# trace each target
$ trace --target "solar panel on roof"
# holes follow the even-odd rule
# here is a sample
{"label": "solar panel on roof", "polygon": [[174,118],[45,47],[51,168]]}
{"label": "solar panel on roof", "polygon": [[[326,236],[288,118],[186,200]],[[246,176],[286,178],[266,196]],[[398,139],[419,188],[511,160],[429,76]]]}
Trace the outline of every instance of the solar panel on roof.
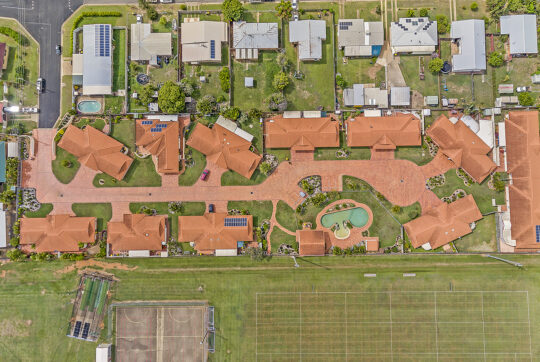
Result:
{"label": "solar panel on roof", "polygon": [[211,59],[215,59],[215,40],[210,40],[210,57]]}
{"label": "solar panel on roof", "polygon": [[406,21],[406,23],[411,23],[412,19],[407,18]]}
{"label": "solar panel on roof", "polygon": [[540,225],[536,225],[536,242],[539,243],[540,243]]}
{"label": "solar panel on roof", "polygon": [[224,221],[224,226],[227,227],[238,227],[247,226],[247,218],[225,218]]}
{"label": "solar panel on roof", "polygon": [[412,25],[417,26],[418,24],[418,22],[417,21],[414,21],[413,20]]}
{"label": "solar panel on roof", "polygon": [[83,339],[87,339],[89,331],[90,325],[90,323],[85,323],[84,326],[82,334],[81,338],[82,337]]}
{"label": "solar panel on roof", "polygon": [[78,337],[80,333],[81,325],[81,321],[77,321],[75,325],[74,331],[73,334],[74,337]]}

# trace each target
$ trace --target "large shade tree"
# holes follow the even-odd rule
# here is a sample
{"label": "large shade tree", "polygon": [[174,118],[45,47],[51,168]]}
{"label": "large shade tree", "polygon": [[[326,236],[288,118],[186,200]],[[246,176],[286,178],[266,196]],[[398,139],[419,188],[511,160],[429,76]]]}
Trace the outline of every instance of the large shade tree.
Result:
{"label": "large shade tree", "polygon": [[163,112],[172,114],[182,112],[185,108],[185,97],[181,90],[180,86],[171,81],[167,81],[160,89],[158,95],[158,103],[159,107]]}

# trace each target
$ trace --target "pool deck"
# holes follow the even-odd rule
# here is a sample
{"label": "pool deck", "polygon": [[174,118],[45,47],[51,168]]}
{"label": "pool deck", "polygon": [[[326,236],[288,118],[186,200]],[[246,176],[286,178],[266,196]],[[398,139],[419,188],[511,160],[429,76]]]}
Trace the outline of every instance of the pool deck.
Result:
{"label": "pool deck", "polygon": [[[317,216],[317,230],[322,230],[328,233],[330,245],[326,245],[327,252],[332,246],[337,246],[343,249],[351,247],[363,241],[373,241],[375,237],[362,236],[362,232],[368,230],[373,221],[373,213],[369,206],[351,199],[342,199],[334,202],[325,207]],[[330,229],[323,226],[321,220],[325,214],[347,210],[350,210],[358,207],[364,208],[368,215],[368,219],[366,223],[363,227],[353,227],[350,231],[350,235],[345,239],[338,239]],[[335,210],[336,205],[344,204],[343,203],[353,204],[356,206],[339,210]],[[333,211],[329,212],[330,209],[334,209]]]}

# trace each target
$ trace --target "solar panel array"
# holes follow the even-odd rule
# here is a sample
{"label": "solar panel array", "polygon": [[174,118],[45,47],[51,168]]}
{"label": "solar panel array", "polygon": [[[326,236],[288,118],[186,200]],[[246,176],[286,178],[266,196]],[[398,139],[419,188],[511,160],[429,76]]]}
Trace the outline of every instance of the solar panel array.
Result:
{"label": "solar panel array", "polygon": [[353,23],[351,22],[339,22],[339,30],[348,30],[349,26],[352,26]]}
{"label": "solar panel array", "polygon": [[82,334],[82,339],[87,339],[89,331],[90,325],[90,323],[85,323],[84,326]]}
{"label": "solar panel array", "polygon": [[142,123],[142,125],[151,125],[153,122],[154,121],[148,120],[143,120]]}
{"label": "solar panel array", "polygon": [[210,57],[211,59],[215,59],[215,40],[210,40]]}
{"label": "solar panel array", "polygon": [[227,227],[243,227],[247,226],[247,218],[225,218],[224,221],[224,226]]}
{"label": "solar panel array", "polygon": [[539,243],[540,243],[540,225],[536,225],[536,242]]}
{"label": "solar panel array", "polygon": [[162,130],[162,128],[157,128],[157,127],[155,128],[151,128],[150,131],[154,133],[157,132],[161,132]]}
{"label": "solar panel array", "polygon": [[79,336],[82,322],[81,321],[77,321],[75,325],[73,335],[74,337],[78,337]]}
{"label": "solar panel array", "polygon": [[95,26],[95,56],[104,57],[110,57],[110,26],[105,24],[99,24]]}

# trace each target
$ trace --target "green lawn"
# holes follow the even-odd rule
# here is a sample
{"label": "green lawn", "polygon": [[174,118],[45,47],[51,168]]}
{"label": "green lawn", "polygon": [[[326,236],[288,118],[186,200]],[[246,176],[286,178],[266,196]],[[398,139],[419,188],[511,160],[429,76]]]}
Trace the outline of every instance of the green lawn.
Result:
{"label": "green lawn", "polygon": [[117,29],[113,31],[113,48],[114,46],[113,55],[113,93],[121,89],[125,89],[126,65],[126,30],[121,30]]}
{"label": "green lawn", "polygon": [[185,152],[187,156],[190,152],[191,153],[194,163],[191,167],[186,167],[184,173],[179,176],[179,186],[192,186],[199,178],[206,165],[206,159],[204,155],[200,152],[187,146]]}
{"label": "green lawn", "polygon": [[229,209],[248,210],[250,215],[253,215],[253,221],[254,227],[259,226],[265,220],[269,221],[272,215],[273,206],[271,201],[229,201],[227,207]]}
{"label": "green lawn", "polygon": [[221,186],[246,186],[257,185],[261,183],[268,177],[261,172],[258,167],[254,172],[251,178],[249,179],[235,172],[236,171],[229,170],[223,173],[221,179]]}
{"label": "green lawn", "polygon": [[[278,52],[272,51],[260,51],[258,62],[245,62],[233,61],[233,101],[234,105],[245,111],[249,110],[253,108],[262,109],[268,97],[275,92],[272,84],[274,77],[281,70],[276,61]],[[245,88],[245,77],[254,77],[254,88]]]}
{"label": "green lawn", "polygon": [[101,131],[102,131],[106,124],[105,120],[101,118],[80,118],[79,120],[73,123],[75,126],[82,129],[83,128],[87,125],[89,125]]}
{"label": "green lawn", "polygon": [[297,231],[297,226],[295,210],[291,208],[288,204],[280,200],[277,205],[276,215],[276,219],[279,224],[283,227],[291,231]]}
{"label": "green lawn", "polygon": [[[4,18],[0,18],[0,27],[8,27],[22,34],[28,41],[27,45],[21,46],[19,51],[18,44],[14,39],[3,34],[0,34],[0,42],[6,43],[8,52],[7,66],[0,78],[0,100],[5,98],[13,104],[17,104],[21,103],[25,106],[36,106],[38,102],[38,97],[36,89],[36,81],[38,77],[39,63],[39,46],[29,35],[24,28],[19,26],[17,22],[11,19]],[[24,65],[27,74],[22,82],[23,86],[21,89],[17,89],[18,79],[15,71],[17,54],[20,50],[21,63]],[[4,82],[8,87],[8,93],[4,94],[3,88]]]}
{"label": "green lawn", "polygon": [[[484,214],[491,212],[496,211],[496,208],[492,206],[492,200],[494,197],[498,205],[504,204],[504,192],[497,192],[488,188],[487,185],[489,177],[481,184],[474,183],[470,186],[465,186],[462,180],[457,175],[455,169],[445,173],[446,183],[443,185],[432,190],[440,198],[445,196],[449,196],[457,189],[463,189],[468,194],[472,194],[480,210]],[[493,234],[495,231],[493,228]]]}
{"label": "green lawn", "polygon": [[178,216],[182,215],[185,216],[199,216],[205,214],[206,206],[204,202],[182,202],[181,212],[177,213],[169,213],[168,208],[168,202],[157,202],[153,203],[130,203],[130,211],[137,214],[143,205],[156,210],[158,215],[168,215],[169,220],[171,227],[171,236],[177,239],[178,237]]}
{"label": "green lawn", "polygon": [[340,132],[340,148],[318,148],[315,150],[314,157],[315,160],[339,160],[344,159],[336,157],[336,152],[340,149],[346,150],[349,154],[349,157],[346,159],[359,160],[369,160],[371,156],[371,152],[369,148],[355,147],[348,147],[346,141],[346,136],[345,132]]}
{"label": "green lawn", "polygon": [[421,147],[416,147],[410,146],[412,147],[397,147],[395,154],[395,159],[404,159],[409,160],[420,166],[424,165],[430,162],[434,158],[430,154],[428,149],[425,149]]}
{"label": "green lawn", "polygon": [[296,237],[288,234],[283,231],[278,227],[274,226],[270,238],[271,249],[272,253],[276,253],[278,249],[281,244],[287,244],[294,248],[298,252],[299,245],[296,241]]}
{"label": "green lawn", "polygon": [[97,230],[100,231],[107,229],[107,222],[111,219],[112,215],[112,207],[110,203],[72,203],[72,209],[76,216],[83,217],[97,217]]}
{"label": "green lawn", "polygon": [[[219,77],[219,73],[223,67],[226,67],[228,63],[228,47],[224,45],[222,48],[222,60],[221,64],[211,64],[211,63],[196,65],[192,65],[187,63],[183,63],[183,77],[191,79],[196,84],[198,88],[194,93],[193,97],[198,98],[207,95],[212,95],[216,99],[221,96],[228,100],[228,93],[224,92],[221,87]],[[199,82],[202,75],[206,78],[204,83]]]}
{"label": "green lawn", "polygon": [[372,58],[349,58],[344,63],[344,55],[342,50],[338,50],[336,62],[337,68],[336,72],[341,74],[346,82],[348,87],[352,87],[353,84],[358,83],[362,84],[369,83],[375,83],[377,87],[385,80],[384,67],[375,64]]}
{"label": "green lawn", "polygon": [[105,96],[105,102],[104,113],[107,114],[115,115],[122,114],[123,112],[124,97],[116,96]]}
{"label": "green lawn", "polygon": [[40,207],[41,208],[36,211],[25,211],[24,215],[29,218],[43,218],[47,216],[53,209],[53,204],[47,203],[43,204],[42,203]]}
{"label": "green lawn", "polygon": [[[344,349],[366,360],[387,360],[391,351],[396,359],[431,360],[435,352],[443,352],[446,360],[478,359],[484,352],[484,339],[488,360],[512,360],[516,357],[526,361],[540,354],[540,346],[536,342],[540,333],[540,288],[537,277],[540,270],[540,260],[532,256],[509,255],[504,258],[523,263],[526,267],[522,270],[483,256],[442,256],[409,255],[388,257],[377,256],[297,258],[300,268],[294,268],[290,257],[272,257],[258,263],[247,257],[221,258],[200,257],[178,258],[128,258],[103,261],[137,268],[129,270],[105,269],[117,279],[111,290],[113,301],[148,300],[206,300],[215,307],[216,351],[210,358],[215,361],[239,361],[270,360],[265,353],[298,351],[298,292],[302,292],[302,320],[311,323],[311,329],[304,329],[305,353],[324,349],[326,360],[340,360]],[[0,360],[40,361],[45,356],[60,360],[94,361],[96,345],[107,341],[105,330],[98,342],[88,342],[66,337],[66,328],[72,312],[73,293],[79,282],[78,270],[59,272],[75,263],[66,261],[10,263],[0,266],[0,271],[6,271],[0,294],[5,306],[0,310],[0,318],[11,332],[3,337]],[[393,346],[389,341],[390,295],[392,300],[392,320],[400,323],[394,330]],[[348,312],[344,312],[343,292],[356,293],[347,295]],[[403,272],[414,272],[417,277],[403,278]],[[364,273],[375,273],[377,278],[363,278]],[[296,359],[295,355],[282,355],[280,359]],[[433,317],[437,295],[437,320]],[[435,334],[438,338],[438,348],[435,347]],[[289,328],[282,326],[285,321],[289,322]],[[502,291],[496,293],[478,291]]]}
{"label": "green lawn", "polygon": [[72,97],[72,75],[63,75],[62,78],[62,82],[61,86],[62,88],[60,116],[64,115],[73,108]]}
{"label": "green lawn", "polygon": [[497,251],[496,228],[496,222],[495,215],[488,215],[476,223],[476,227],[471,234],[469,234],[453,242],[459,252],[492,252]]}
{"label": "green lawn", "polygon": [[348,19],[352,19],[356,18],[363,19],[366,21],[381,21],[381,15],[376,14],[376,7],[381,3],[374,1],[363,1],[359,2],[349,2],[345,3],[345,10],[344,14],[340,14],[340,18]]}
{"label": "green lawn", "polygon": [[[57,146],[56,149],[56,159],[52,161],[52,169],[53,173],[58,180],[62,183],[67,184],[74,178],[80,166],[80,164],[75,156],[69,153],[61,148]],[[72,165],[70,167],[66,167],[61,164],[65,160],[69,161]]]}
{"label": "green lawn", "polygon": [[428,65],[430,58],[429,56],[424,56],[424,72],[425,78],[424,80],[420,80],[419,72],[420,56],[415,56],[405,55],[400,57],[400,67],[406,83],[412,90],[416,90],[424,96],[438,96],[439,92],[438,78],[436,74],[431,73],[428,68]]}
{"label": "green lawn", "polygon": [[[295,69],[303,73],[305,77],[301,80],[293,79],[291,83],[285,90],[286,97],[288,101],[288,110],[315,110],[322,106],[324,110],[334,110],[334,65],[332,40],[334,35],[334,30],[332,23],[331,16],[322,16],[327,23],[326,32],[327,38],[323,45],[322,52],[322,59],[315,62],[302,62],[298,60],[296,48],[289,41],[288,24],[284,29],[285,48],[288,60],[292,66],[291,72],[294,73]],[[303,19],[307,19],[307,15],[303,15]]]}

